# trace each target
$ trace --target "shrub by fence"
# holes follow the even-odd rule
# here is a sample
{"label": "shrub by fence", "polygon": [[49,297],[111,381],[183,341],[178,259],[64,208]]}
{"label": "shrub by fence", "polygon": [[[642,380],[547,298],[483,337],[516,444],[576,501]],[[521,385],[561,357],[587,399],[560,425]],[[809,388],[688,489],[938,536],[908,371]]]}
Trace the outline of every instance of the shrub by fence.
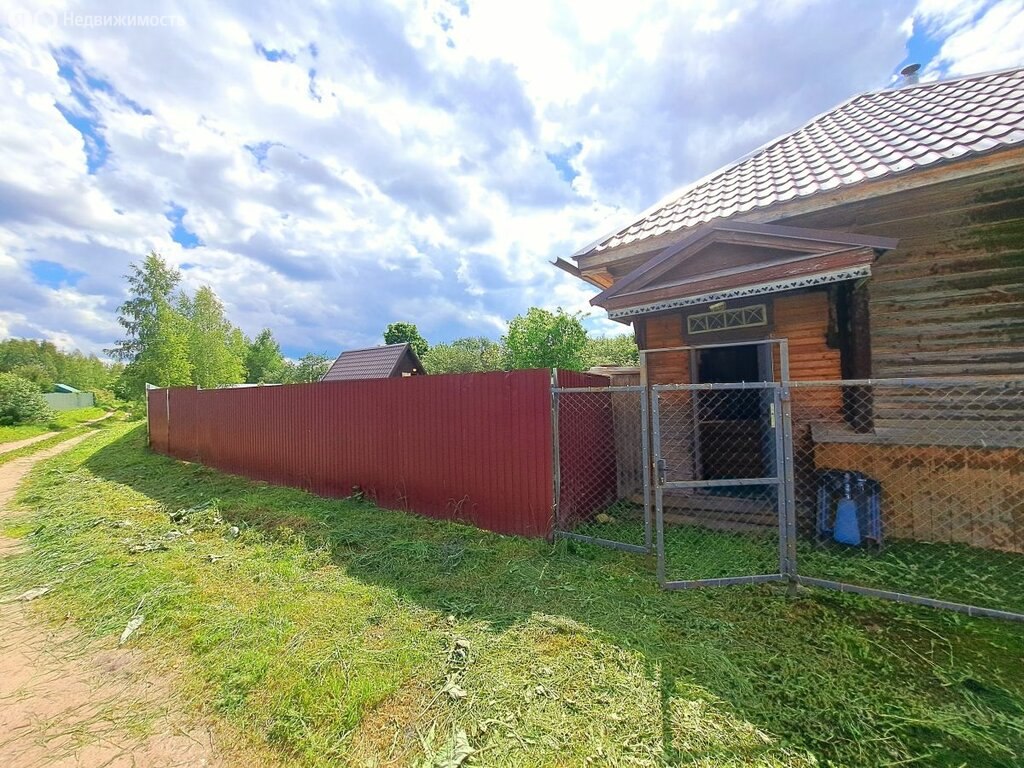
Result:
{"label": "shrub by fence", "polygon": [[[492,531],[538,537],[550,534],[553,500],[550,370],[523,371],[205,390],[159,389],[148,391],[150,444],[155,451],[254,479],[306,489],[321,496],[346,497],[358,489],[381,506],[470,523]],[[567,378],[580,383],[603,383],[604,378],[573,374]]]}

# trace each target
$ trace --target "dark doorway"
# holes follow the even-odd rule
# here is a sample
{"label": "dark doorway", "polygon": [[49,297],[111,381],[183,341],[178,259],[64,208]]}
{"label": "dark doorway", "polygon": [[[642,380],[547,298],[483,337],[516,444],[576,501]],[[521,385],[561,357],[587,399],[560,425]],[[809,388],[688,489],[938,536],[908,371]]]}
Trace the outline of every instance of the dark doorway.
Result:
{"label": "dark doorway", "polygon": [[738,346],[716,347],[698,350],[699,370],[699,383],[727,383],[760,381],[759,345],[750,344]]}
{"label": "dark doorway", "polygon": [[[698,383],[728,383],[755,382],[764,380],[759,373],[760,365],[758,345],[745,345],[741,346],[721,347],[698,350]],[[713,402],[717,403],[718,418],[733,419],[757,419],[759,414],[758,398],[748,396],[752,394],[757,395],[757,391],[732,390],[716,393],[722,396]]]}
{"label": "dark doorway", "polygon": [[[725,389],[699,392],[697,413],[698,467],[702,479],[726,479],[763,477],[766,469],[765,442],[766,406],[771,394],[764,390]],[[736,383],[770,380],[770,346],[751,344],[747,345],[716,347],[697,350],[697,383]]]}

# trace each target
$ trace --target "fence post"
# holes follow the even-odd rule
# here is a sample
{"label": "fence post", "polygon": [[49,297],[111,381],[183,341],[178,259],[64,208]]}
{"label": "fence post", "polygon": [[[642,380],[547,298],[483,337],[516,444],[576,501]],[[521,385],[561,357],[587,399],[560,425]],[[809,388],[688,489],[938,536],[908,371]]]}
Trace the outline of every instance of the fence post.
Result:
{"label": "fence post", "polygon": [[652,476],[651,416],[650,411],[650,392],[647,364],[647,350],[639,349],[639,376],[641,407],[641,437],[642,447],[641,451],[644,513],[645,519],[645,534],[644,545],[648,553],[652,552],[654,543],[653,539]]}
{"label": "fence post", "polygon": [[552,445],[553,473],[552,526],[551,540],[555,540],[555,531],[559,530],[559,519],[561,484],[561,473],[559,431],[558,370],[554,367],[551,372],[551,384],[550,388],[551,394]]}
{"label": "fence post", "polygon": [[778,482],[775,489],[776,497],[779,573],[786,577],[789,568],[788,523],[788,506],[785,476],[785,444],[781,386],[776,386],[772,392],[772,401],[769,419],[774,439],[774,472]]}
{"label": "fence post", "polygon": [[645,382],[646,377],[642,375],[642,387],[639,393],[640,401],[641,433],[641,448],[644,518],[644,547],[649,554],[652,550],[653,541],[651,495],[651,480],[649,406],[649,390]]}
{"label": "fence post", "polygon": [[[659,585],[664,586],[666,581],[666,570],[664,536],[663,491],[662,483],[659,476],[655,485],[655,540],[657,552],[657,577]],[[660,462],[661,443],[659,394],[656,387],[651,387],[651,407],[653,427],[653,433],[652,442],[654,451],[653,456],[656,462]]]}
{"label": "fence post", "polygon": [[165,425],[165,449],[170,456],[170,434],[171,428],[170,419],[169,388],[165,388],[165,414],[166,418]]}
{"label": "fence post", "polygon": [[147,433],[147,446],[151,448],[152,446],[152,437],[149,419],[149,390],[156,388],[147,382],[145,382],[144,385],[145,411],[146,415]]}
{"label": "fence post", "polygon": [[785,525],[786,569],[783,574],[787,577],[789,594],[796,596],[798,572],[796,542],[796,507],[791,395],[788,382],[784,381],[780,390],[781,408],[781,420],[783,432],[783,467],[784,473],[780,487],[785,499]]}

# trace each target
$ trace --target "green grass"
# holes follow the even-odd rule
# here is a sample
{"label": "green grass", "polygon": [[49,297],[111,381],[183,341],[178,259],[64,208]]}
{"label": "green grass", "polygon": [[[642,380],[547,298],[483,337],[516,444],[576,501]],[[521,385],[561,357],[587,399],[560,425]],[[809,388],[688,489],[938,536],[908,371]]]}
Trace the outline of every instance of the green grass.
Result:
{"label": "green grass", "polygon": [[[983,549],[960,544],[889,541],[881,551],[868,547],[846,547],[830,543],[819,545],[803,537],[798,542],[797,557],[800,575],[1000,610],[1024,613],[1024,555]],[[759,533],[725,533],[692,526],[665,524],[666,576],[669,580],[704,579],[778,573],[778,535],[768,528]],[[643,525],[636,519],[642,511],[618,505],[605,511],[612,515],[609,522],[589,521],[576,526],[577,533],[624,543],[643,544]]]}
{"label": "green grass", "polygon": [[[54,590],[32,604],[56,621],[70,613],[83,631],[112,643],[140,604],[146,621],[128,643],[143,648],[154,665],[175,669],[182,700],[302,766],[436,763],[468,746],[477,765],[879,766],[884,765],[1017,766],[1024,756],[1024,631],[1017,625],[815,590],[790,599],[775,585],[667,593],[656,588],[651,560],[582,544],[525,540],[383,510],[362,502],[319,499],[296,490],[268,487],[150,454],[144,448],[144,429],[117,424],[36,469],[17,500],[25,512],[6,527],[29,544],[25,553],[0,563],[4,594],[46,582]],[[167,548],[132,554],[145,543]]]}
{"label": "green grass", "polygon": [[0,444],[12,442],[29,438],[39,435],[52,430],[45,424],[22,424],[20,425],[6,425],[0,426]]}
{"label": "green grass", "polygon": [[55,412],[54,416],[50,421],[48,425],[50,428],[56,430],[70,428],[85,422],[95,420],[103,417],[108,411],[98,407],[90,407],[88,408],[76,409],[65,411]]}
{"label": "green grass", "polygon": [[13,442],[33,437],[53,431],[59,431],[75,427],[85,422],[100,418],[107,412],[102,409],[95,407],[56,412],[52,419],[44,423],[0,426],[0,448],[5,443]]}
{"label": "green grass", "polygon": [[8,450],[0,454],[0,466],[25,456],[37,453],[66,441],[72,438],[95,431],[100,431],[114,424],[118,416],[110,418],[94,424],[82,423],[77,426],[69,427],[58,431],[50,437],[33,443],[14,450]]}

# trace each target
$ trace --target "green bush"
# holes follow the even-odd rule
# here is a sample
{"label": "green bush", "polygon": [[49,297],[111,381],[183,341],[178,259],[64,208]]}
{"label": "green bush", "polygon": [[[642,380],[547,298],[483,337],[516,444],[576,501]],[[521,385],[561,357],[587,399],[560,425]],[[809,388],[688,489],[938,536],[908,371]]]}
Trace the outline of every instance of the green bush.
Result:
{"label": "green bush", "polygon": [[142,399],[128,401],[126,408],[127,419],[131,421],[140,420],[145,420],[147,416],[146,400]]}
{"label": "green bush", "polygon": [[44,422],[51,418],[52,414],[37,385],[30,381],[10,373],[0,373],[0,425],[13,425]]}
{"label": "green bush", "polygon": [[94,389],[93,391],[95,406],[107,410],[120,410],[125,408],[129,405],[119,398],[113,391],[106,389]]}

